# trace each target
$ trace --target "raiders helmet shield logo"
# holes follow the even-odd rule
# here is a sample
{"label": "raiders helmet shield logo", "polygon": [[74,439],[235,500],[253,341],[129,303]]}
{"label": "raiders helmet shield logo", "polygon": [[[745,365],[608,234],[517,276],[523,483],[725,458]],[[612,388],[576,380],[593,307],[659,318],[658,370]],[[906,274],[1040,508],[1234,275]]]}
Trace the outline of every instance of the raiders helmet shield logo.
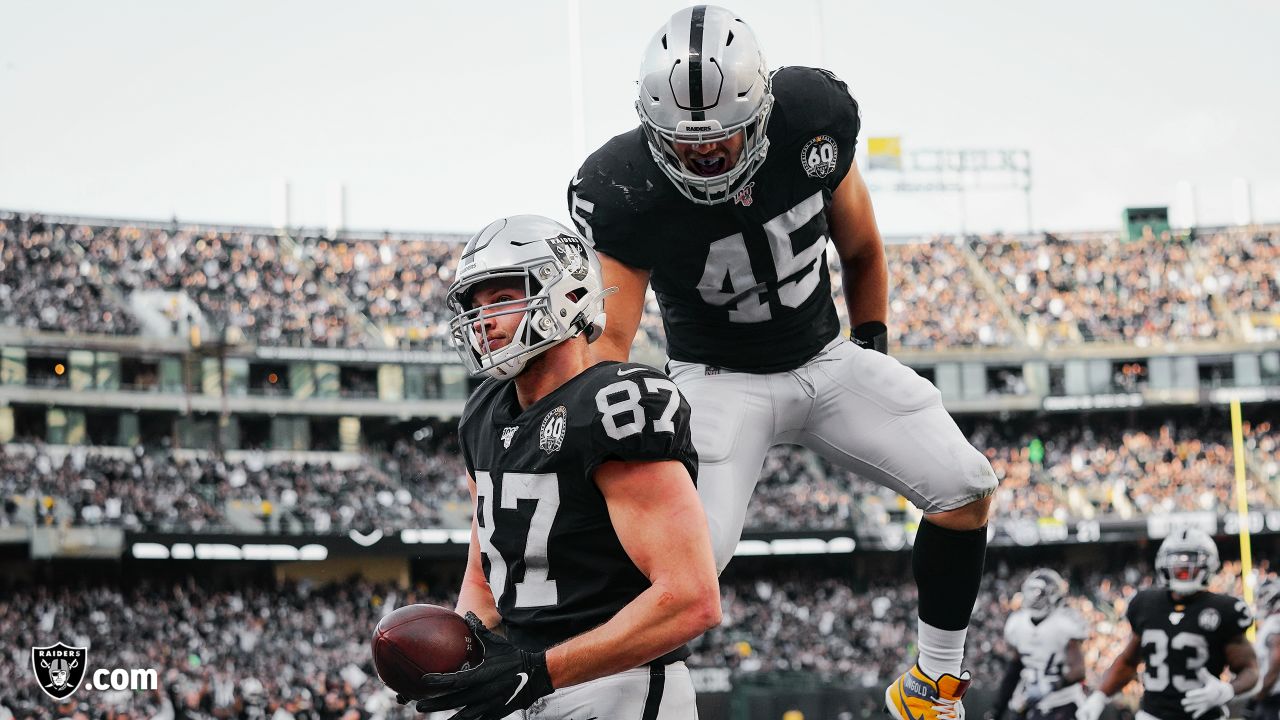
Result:
{"label": "raiders helmet shield logo", "polygon": [[62,700],[76,691],[84,678],[87,661],[87,647],[72,647],[60,642],[53,646],[43,647],[32,647],[31,652],[32,666],[36,677],[43,691],[56,700]]}
{"label": "raiders helmet shield logo", "polygon": [[546,415],[541,425],[539,441],[539,447],[549,455],[559,450],[562,445],[567,429],[567,409],[563,404],[555,408]]}
{"label": "raiders helmet shield logo", "polygon": [[570,235],[561,234],[554,238],[549,238],[548,243],[567,272],[577,280],[582,281],[587,277],[588,269],[588,261],[585,249],[579,239]]}
{"label": "raiders helmet shield logo", "polygon": [[820,135],[808,141],[803,147],[801,154],[801,163],[807,175],[812,178],[824,178],[832,173],[835,169],[837,164],[838,150],[836,141],[830,135]]}
{"label": "raiders helmet shield logo", "polygon": [[1221,615],[1215,608],[1208,608],[1201,611],[1198,617],[1198,623],[1201,628],[1208,632],[1212,632],[1218,628],[1221,622]]}

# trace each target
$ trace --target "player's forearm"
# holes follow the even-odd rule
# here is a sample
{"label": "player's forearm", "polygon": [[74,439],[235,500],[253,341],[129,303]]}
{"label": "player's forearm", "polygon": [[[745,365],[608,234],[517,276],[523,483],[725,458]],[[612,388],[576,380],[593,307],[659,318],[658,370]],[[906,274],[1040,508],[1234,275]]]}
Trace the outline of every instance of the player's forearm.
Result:
{"label": "player's forearm", "polygon": [[1114,663],[1104,676],[1098,687],[1098,691],[1109,697],[1118,693],[1137,676],[1138,667],[1120,659]]}
{"label": "player's forearm", "polygon": [[495,628],[501,623],[501,617],[496,607],[492,593],[487,583],[467,582],[465,578],[460,590],[455,610],[459,615],[465,615],[468,611],[473,612],[483,621],[486,627]]}
{"label": "player's forearm", "polygon": [[550,649],[547,653],[547,665],[554,687],[561,688],[610,675],[643,665],[679,647],[719,624],[720,614],[718,583],[713,576],[709,581],[677,585],[657,582],[621,610],[605,624]]}
{"label": "player's forearm", "polygon": [[1257,666],[1254,664],[1240,669],[1239,671],[1232,670],[1234,675],[1230,683],[1236,696],[1251,693],[1257,689],[1258,685],[1259,675]]}
{"label": "player's forearm", "polygon": [[850,327],[855,328],[862,323],[875,321],[887,323],[888,315],[888,291],[889,279],[886,261],[882,245],[874,243],[873,248],[864,255],[841,261],[843,293],[849,314]]}
{"label": "player's forearm", "polygon": [[464,616],[468,611],[473,612],[484,622],[485,626],[492,629],[497,627],[501,620],[491,588],[483,573],[479,558],[479,548],[474,544],[478,541],[473,536],[472,545],[469,549],[468,563],[465,569],[456,606],[456,613]]}

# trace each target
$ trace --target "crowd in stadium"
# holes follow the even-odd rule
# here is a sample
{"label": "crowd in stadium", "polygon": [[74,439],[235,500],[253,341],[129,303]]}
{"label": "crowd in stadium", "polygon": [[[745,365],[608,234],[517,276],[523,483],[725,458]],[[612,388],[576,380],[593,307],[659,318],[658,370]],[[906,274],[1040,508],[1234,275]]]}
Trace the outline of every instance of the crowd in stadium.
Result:
{"label": "crowd in stadium", "polygon": [[359,530],[457,526],[470,517],[462,463],[456,452],[421,452],[402,444],[353,467],[339,468],[330,464],[290,462],[268,463],[253,454],[243,460],[177,459],[165,453],[145,453],[139,448],[124,458],[120,453],[102,454],[75,447],[57,458],[40,446],[0,448],[0,493],[6,498],[0,524],[33,523],[44,525],[108,525],[136,531],[207,532],[326,533]]}
{"label": "crowd in stadium", "polygon": [[[0,656],[0,677],[16,678],[29,673],[27,649],[55,635],[73,646],[89,646],[92,667],[157,668],[163,688],[141,700],[132,693],[79,693],[56,711],[32,683],[6,683],[0,690],[0,718],[76,717],[77,709],[88,717],[194,720],[231,718],[250,720],[374,720],[412,716],[374,676],[368,642],[370,633],[383,613],[405,604],[424,602],[453,607],[452,588],[417,588],[406,591],[354,580],[325,585],[289,582],[275,588],[213,589],[189,579],[175,582],[143,581],[123,589],[98,584],[25,588],[0,607],[0,633],[17,649]],[[857,686],[876,687],[910,663],[915,633],[914,586],[902,576],[852,583],[811,568],[722,580],[723,624],[693,643],[690,667],[731,668],[735,675],[800,670]],[[1095,682],[1127,637],[1118,628],[1128,597],[1150,581],[1148,566],[1134,562],[1114,571],[1083,570],[1068,574],[1075,589],[1070,604],[1084,614],[1093,634],[1084,646],[1090,682]],[[1003,639],[1003,623],[1018,604],[1018,589],[1030,567],[1012,568],[993,559],[968,635],[970,668],[985,683],[996,684],[1011,653]],[[1227,563],[1213,589],[1239,593],[1239,563]]]}
{"label": "crowd in stadium", "polygon": [[452,277],[461,238],[393,240],[387,237],[381,241],[335,241],[321,237],[309,236],[301,239],[305,254],[315,265],[317,277],[328,286],[344,289],[357,308],[381,328],[385,336],[398,346],[440,346],[448,340],[449,313],[444,302],[445,294]]}
{"label": "crowd in stadium", "polygon": [[1082,342],[1118,342],[1148,344],[1162,338],[1176,337],[1192,341],[1218,338],[1225,330],[1222,315],[1215,311],[1205,278],[1207,265],[1196,262],[1193,256],[1200,248],[1153,238],[1141,238],[1125,243],[1112,236],[1073,242],[1048,236],[1031,241],[974,242],[970,245],[999,283],[1002,292],[1031,332],[1036,333],[1045,344],[1056,345]]}
{"label": "crowd in stadium", "polygon": [[[291,534],[465,526],[469,507],[464,468],[450,435],[426,448],[402,441],[386,451],[365,454],[353,468],[302,462],[268,463],[253,453],[240,460],[176,459],[165,450],[99,451],[78,447],[56,453],[38,443],[0,448],[0,491],[5,499],[0,524],[109,525],[134,530],[244,531]],[[1016,428],[991,422],[978,422],[969,431],[970,440],[988,456],[1001,482],[993,514],[999,519],[1115,516],[1130,517],[1179,511],[1225,511],[1235,506],[1230,436],[1220,417],[1140,422],[1094,417],[1087,424],[1038,422]],[[749,513],[747,527],[764,530],[878,527],[907,508],[904,499],[797,446],[779,446],[769,453]],[[1267,421],[1247,425],[1251,466],[1249,501],[1255,507],[1280,507],[1280,429]]]}
{"label": "crowd in stadium", "polygon": [[[139,290],[185,291],[195,302],[212,328],[224,323],[247,341],[268,345],[441,347],[447,336],[447,314],[443,302],[462,236],[349,240],[306,234],[298,241],[271,232],[185,227],[68,224],[0,212],[4,251],[0,273],[0,324],[72,332],[136,334],[141,328],[126,310],[128,293]],[[1278,301],[1277,232],[1234,227],[1225,231],[1199,234],[1185,242],[1150,236],[1124,243],[1114,236],[969,237],[962,244],[948,238],[885,246],[891,274],[891,345],[911,349],[1017,345],[1023,334],[1032,345],[1099,341],[1150,344],[1172,337],[1199,340],[1240,336],[1253,314],[1272,316]],[[655,306],[644,321],[641,343],[661,347],[663,335]],[[1265,317],[1255,331],[1275,332]],[[838,273],[833,279],[833,296],[842,293]],[[832,270],[839,270],[833,253],[828,255]],[[174,328],[188,319],[174,316]]]}
{"label": "crowd in stadium", "polygon": [[84,333],[136,334],[140,329],[138,323],[111,294],[114,289],[108,276],[76,250],[77,246],[68,235],[68,227],[26,223],[0,213],[0,324],[30,330]]}

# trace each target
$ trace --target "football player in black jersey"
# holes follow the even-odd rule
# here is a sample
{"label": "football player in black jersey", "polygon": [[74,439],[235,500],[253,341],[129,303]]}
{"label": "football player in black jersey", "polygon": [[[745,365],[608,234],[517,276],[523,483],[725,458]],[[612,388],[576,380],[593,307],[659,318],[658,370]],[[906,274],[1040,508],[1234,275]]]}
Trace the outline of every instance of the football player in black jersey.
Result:
{"label": "football player in black jersey", "polygon": [[[990,497],[998,482],[986,458],[970,444],[943,407],[937,388],[886,354],[888,272],[869,194],[853,160],[860,124],[859,110],[846,85],[826,70],[788,66],[770,73],[751,29],[728,9],[699,5],[679,11],[657,31],[645,52],[638,84],[640,126],[607,142],[587,159],[569,185],[570,216],[600,254],[606,284],[620,289],[607,303],[610,325],[592,351],[601,359],[626,360],[642,315],[646,286],[651,284],[662,311],[671,376],[694,408],[692,435],[700,457],[699,492],[707,509],[717,564],[722,569],[734,554],[767,450],[773,444],[796,443],[902,494],[926,514],[914,541],[913,568],[919,593],[918,662],[886,690],[886,703],[897,720],[933,720],[954,711],[970,679],[962,670],[965,636],[982,575]],[[829,240],[841,262],[853,342],[842,339],[825,260]]]}
{"label": "football player in black jersey", "polygon": [[498,219],[468,241],[448,295],[454,340],[471,372],[490,375],[468,400],[458,429],[475,508],[468,562],[457,605],[484,644],[484,661],[457,673],[424,676],[431,696],[418,702],[420,712],[463,707],[458,720],[494,720],[529,707],[541,718],[657,718],[679,720],[696,717],[694,690],[683,660],[689,654],[684,644],[720,622],[718,582],[704,513],[695,489],[697,458],[690,437],[688,405],[671,379],[646,365],[589,360],[587,345],[604,329],[603,289],[598,260],[578,236],[556,222],[535,215]]}
{"label": "football player in black jersey", "polygon": [[[1163,541],[1157,553],[1156,568],[1158,587],[1139,591],[1130,601],[1125,614],[1132,628],[1129,640],[1077,714],[1078,720],[1098,720],[1111,696],[1121,691],[1137,674],[1141,664],[1143,694],[1137,720],[1224,720],[1227,716],[1226,704],[1238,694],[1252,692],[1259,677],[1256,655],[1244,634],[1254,621],[1245,601],[1207,590],[1211,578],[1219,569],[1218,549],[1207,533],[1197,529],[1179,529]],[[1219,679],[1225,666],[1234,675],[1230,683]]]}

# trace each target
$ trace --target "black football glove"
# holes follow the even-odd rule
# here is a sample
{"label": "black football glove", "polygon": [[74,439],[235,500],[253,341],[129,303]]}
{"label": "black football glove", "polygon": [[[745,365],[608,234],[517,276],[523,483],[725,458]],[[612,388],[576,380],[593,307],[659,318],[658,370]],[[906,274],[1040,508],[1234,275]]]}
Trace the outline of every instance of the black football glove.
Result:
{"label": "black football glove", "polygon": [[851,331],[850,339],[861,348],[874,350],[887,355],[887,328],[884,322],[870,321],[860,324]]}
{"label": "black football glove", "polygon": [[416,702],[416,709],[422,713],[461,708],[450,720],[497,720],[529,707],[537,700],[552,693],[554,689],[547,669],[545,652],[532,653],[519,649],[504,638],[490,631],[474,613],[468,612],[465,619],[482,645],[483,660],[473,668],[453,673],[435,673],[422,676],[419,685],[428,697]]}

